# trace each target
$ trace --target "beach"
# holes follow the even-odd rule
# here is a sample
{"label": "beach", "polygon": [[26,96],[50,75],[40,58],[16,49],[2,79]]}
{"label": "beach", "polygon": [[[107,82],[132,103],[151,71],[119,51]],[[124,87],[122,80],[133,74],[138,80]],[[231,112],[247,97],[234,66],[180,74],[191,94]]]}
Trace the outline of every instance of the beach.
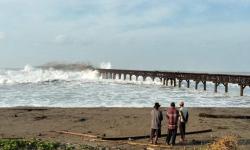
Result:
{"label": "beach", "polygon": [[[116,137],[149,135],[150,131],[150,110],[153,108],[108,108],[104,107],[96,108],[67,108],[23,107],[14,107],[10,108],[1,108],[0,111],[0,138],[19,138],[30,139],[34,138],[49,141],[54,141],[62,143],[68,143],[77,145],[84,144],[95,146],[109,147],[111,149],[143,149],[150,146],[142,145],[149,143],[148,138],[132,141],[136,144],[126,143],[129,140],[121,141],[104,141],[99,137]],[[236,135],[239,141],[239,147],[242,149],[250,149],[250,119],[220,118],[209,118],[198,116],[202,113],[215,115],[236,116],[242,116],[250,114],[250,108],[223,108],[189,108],[190,118],[187,127],[187,132],[192,131],[197,131],[201,130],[212,129],[212,132],[188,135],[186,136],[187,142],[183,146],[179,142],[180,137],[177,136],[175,149],[183,149],[183,147],[193,149],[194,147],[198,148],[205,144],[210,143],[217,138],[227,135]],[[161,108],[163,112],[164,116],[162,124],[162,134],[166,134],[166,108]],[[63,134],[58,131],[65,131],[84,135]],[[165,145],[165,137],[161,137],[159,141],[160,145]],[[154,149],[165,149],[159,146]]]}

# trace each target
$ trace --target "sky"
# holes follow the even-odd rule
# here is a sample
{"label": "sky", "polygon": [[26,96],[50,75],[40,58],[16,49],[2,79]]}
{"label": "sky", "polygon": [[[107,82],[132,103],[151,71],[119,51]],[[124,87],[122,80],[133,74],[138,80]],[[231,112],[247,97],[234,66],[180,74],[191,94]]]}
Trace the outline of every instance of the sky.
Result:
{"label": "sky", "polygon": [[87,62],[97,66],[103,62],[110,62],[113,68],[126,69],[163,70],[188,71],[209,71],[250,72],[250,0],[135,0],[0,0],[0,68],[23,67],[27,64],[35,66],[51,62]]}

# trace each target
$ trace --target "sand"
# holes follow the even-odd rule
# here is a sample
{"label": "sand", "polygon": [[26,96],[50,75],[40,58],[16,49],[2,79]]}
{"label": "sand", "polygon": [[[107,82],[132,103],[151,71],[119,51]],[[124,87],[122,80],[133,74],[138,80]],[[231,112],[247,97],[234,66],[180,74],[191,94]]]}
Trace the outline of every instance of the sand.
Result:
{"label": "sand", "polygon": [[[81,133],[98,136],[113,137],[129,136],[144,135],[148,135],[150,131],[150,112],[151,108],[32,108],[19,107],[15,108],[0,108],[0,138],[23,138],[28,139],[35,138],[44,140],[55,141],[63,143],[80,144],[86,144],[94,146],[99,145],[109,147],[112,149],[143,149],[149,146],[141,145],[136,145],[126,144],[127,141],[104,141],[96,140],[95,138],[83,137],[72,135],[57,133],[53,131],[68,131],[76,133]],[[179,137],[177,137],[177,144],[173,149],[183,149],[183,147],[192,149],[201,147],[201,144],[205,144],[217,138],[230,134],[237,135],[239,140],[239,147],[242,149],[250,149],[250,119],[233,119],[229,118],[225,119],[219,118],[209,118],[199,117],[200,112],[201,113],[231,115],[250,115],[250,108],[189,108],[190,115],[190,119],[187,126],[187,131],[192,131],[208,129],[212,129],[214,131],[208,133],[189,135],[187,135],[187,143],[184,145],[179,144]],[[165,108],[161,108],[164,114],[164,119],[162,123],[162,134],[166,133],[166,127]],[[132,142],[148,143],[148,139],[143,139],[134,141]],[[159,141],[160,144],[164,145],[165,138],[161,138]],[[155,147],[155,149],[164,149],[167,147]]]}

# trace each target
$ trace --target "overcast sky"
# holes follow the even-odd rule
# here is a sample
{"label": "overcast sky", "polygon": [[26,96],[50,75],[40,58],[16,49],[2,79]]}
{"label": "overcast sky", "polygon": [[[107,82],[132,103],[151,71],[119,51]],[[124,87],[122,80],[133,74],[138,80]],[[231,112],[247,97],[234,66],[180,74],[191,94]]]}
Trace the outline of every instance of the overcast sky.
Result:
{"label": "overcast sky", "polygon": [[35,66],[53,61],[68,62],[88,62],[97,65],[103,62],[111,62],[113,68],[135,69],[201,71],[245,71],[250,72],[250,0],[150,0],[0,0],[0,68],[13,67],[22,67],[27,64]]}

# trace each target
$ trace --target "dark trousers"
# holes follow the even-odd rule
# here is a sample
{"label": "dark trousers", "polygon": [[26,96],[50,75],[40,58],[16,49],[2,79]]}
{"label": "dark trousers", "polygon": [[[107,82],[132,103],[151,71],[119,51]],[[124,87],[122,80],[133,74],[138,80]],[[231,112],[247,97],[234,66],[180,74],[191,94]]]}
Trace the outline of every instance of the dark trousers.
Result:
{"label": "dark trousers", "polygon": [[180,122],[179,125],[180,134],[182,139],[186,138],[185,137],[186,127],[184,126],[186,126],[185,122]]}
{"label": "dark trousers", "polygon": [[177,133],[177,129],[168,129],[168,133],[167,131],[168,134],[166,139],[166,143],[169,144],[175,145],[175,142]]}
{"label": "dark trousers", "polygon": [[150,139],[153,139],[154,137],[158,137],[157,138],[161,136],[161,129],[151,129]]}

